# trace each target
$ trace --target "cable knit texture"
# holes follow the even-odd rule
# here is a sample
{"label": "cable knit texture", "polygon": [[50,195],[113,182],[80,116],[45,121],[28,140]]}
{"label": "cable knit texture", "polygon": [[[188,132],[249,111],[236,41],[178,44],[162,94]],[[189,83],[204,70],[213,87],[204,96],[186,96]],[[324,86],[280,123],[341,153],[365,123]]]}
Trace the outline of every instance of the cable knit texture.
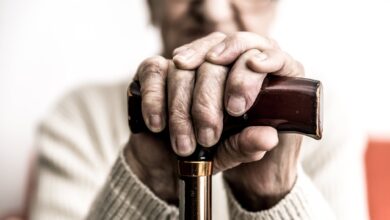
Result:
{"label": "cable knit texture", "polygon": [[[44,120],[38,130],[36,142],[38,149],[37,186],[32,203],[30,218],[40,220],[114,219],[178,219],[178,209],[161,200],[136,177],[125,162],[121,146],[125,145],[130,135],[127,123],[126,84],[104,86],[88,86],[77,90],[64,97]],[[243,209],[223,182],[222,175],[216,175],[213,179],[213,219],[257,219],[270,220],[293,219],[312,219],[316,220],[327,219],[342,219],[367,220],[366,203],[365,203],[363,163],[364,141],[356,131],[357,127],[347,122],[338,104],[330,105],[328,100],[325,114],[327,118],[324,130],[329,132],[321,141],[315,141],[305,138],[301,161],[302,169],[299,170],[297,181],[289,194],[271,209],[258,212],[249,212]],[[336,133],[330,132],[334,127],[339,127]],[[345,124],[337,126],[341,119]]]}
{"label": "cable knit texture", "polygon": [[107,181],[101,192],[95,201],[95,203],[92,207],[90,215],[88,218],[92,220],[99,219],[140,219],[144,218],[151,219],[177,219],[178,215],[178,208],[169,205],[156,197],[132,172],[127,165],[122,153],[120,156],[114,165]]}
{"label": "cable knit texture", "polygon": [[329,207],[318,192],[312,185],[303,172],[301,171],[293,188],[290,193],[285,196],[277,205],[267,210],[256,212],[250,212],[243,209],[240,204],[236,201],[227,183],[225,185],[228,197],[231,219],[237,219],[248,220],[250,219],[275,220],[298,219],[307,220],[311,219],[322,220],[336,219]]}

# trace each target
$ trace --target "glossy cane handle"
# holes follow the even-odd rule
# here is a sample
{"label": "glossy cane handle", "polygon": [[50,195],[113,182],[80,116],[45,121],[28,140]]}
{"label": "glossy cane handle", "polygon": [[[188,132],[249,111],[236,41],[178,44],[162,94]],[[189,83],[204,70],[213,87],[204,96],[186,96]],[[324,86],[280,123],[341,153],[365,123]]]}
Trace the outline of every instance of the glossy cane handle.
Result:
{"label": "glossy cane handle", "polygon": [[[261,90],[253,105],[243,116],[235,117],[229,115],[225,112],[221,140],[229,136],[239,132],[246,127],[251,126],[271,126],[282,132],[294,132],[309,136],[315,139],[321,139],[322,135],[322,86],[320,81],[305,78],[276,76],[268,75],[263,82]],[[128,93],[128,107],[129,125],[132,132],[136,133],[148,131],[142,116],[140,86],[139,82],[135,81],[129,86]],[[202,160],[211,158],[212,153],[209,153],[206,148],[198,147],[190,160]],[[162,133],[168,133],[167,129]]]}
{"label": "glossy cane handle", "polygon": [[225,116],[224,121],[223,135],[229,135],[249,126],[271,126],[281,132],[292,132],[299,133],[317,139],[321,139],[322,135],[322,86],[320,81],[305,78],[276,76],[268,75],[262,84],[262,88],[252,107],[242,117],[233,117],[229,115]]}

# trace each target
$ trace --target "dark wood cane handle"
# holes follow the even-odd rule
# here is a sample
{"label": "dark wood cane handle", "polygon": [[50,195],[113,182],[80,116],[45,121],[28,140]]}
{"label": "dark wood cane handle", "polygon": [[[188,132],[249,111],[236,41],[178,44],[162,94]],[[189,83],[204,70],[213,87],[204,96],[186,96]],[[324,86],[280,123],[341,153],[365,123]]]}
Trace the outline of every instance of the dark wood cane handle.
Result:
{"label": "dark wood cane handle", "polygon": [[252,107],[241,117],[226,116],[224,122],[224,132],[228,133],[237,131],[249,126],[271,126],[282,132],[295,132],[317,139],[321,139],[322,135],[322,86],[320,81],[304,78],[274,76],[269,76],[264,79],[261,91]]}
{"label": "dark wood cane handle", "polygon": [[[305,78],[276,76],[268,75],[263,82],[261,91],[253,105],[242,117],[234,117],[225,113],[221,140],[231,135],[239,132],[244,128],[250,126],[271,126],[282,132],[294,132],[309,136],[315,139],[321,139],[322,135],[322,86],[320,81]],[[128,90],[128,105],[129,125],[133,133],[136,133],[148,131],[142,116],[140,87],[139,82],[134,81],[130,86]],[[166,128],[164,133],[168,132]]]}

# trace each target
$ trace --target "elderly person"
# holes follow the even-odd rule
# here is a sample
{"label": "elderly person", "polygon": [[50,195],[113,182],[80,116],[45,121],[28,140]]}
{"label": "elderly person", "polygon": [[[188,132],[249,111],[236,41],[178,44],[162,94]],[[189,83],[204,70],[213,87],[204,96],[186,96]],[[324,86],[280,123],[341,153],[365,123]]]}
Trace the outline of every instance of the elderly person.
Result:
{"label": "elderly person", "polygon": [[[286,76],[304,76],[304,69],[302,65],[279,47],[276,41],[269,38],[267,34],[276,14],[278,1],[268,0],[148,0],[152,22],[161,29],[163,44],[162,56],[147,58],[137,69],[135,77],[141,84],[143,116],[147,126],[151,132],[131,135],[127,126],[126,101],[126,88],[128,84],[87,87],[74,92],[65,97],[41,125],[37,141],[40,150],[38,168],[38,182],[30,214],[31,219],[174,219],[178,217],[178,190],[175,155],[186,156],[193,152],[197,142],[205,147],[217,147],[214,163],[217,175],[213,184],[213,213],[215,219],[335,219],[365,219],[364,189],[361,159],[362,143],[357,140],[351,141],[348,130],[338,128],[338,135],[329,136],[319,143],[304,140],[305,148],[300,158],[302,136],[294,134],[278,134],[274,128],[265,126],[249,127],[225,140],[218,146],[213,146],[218,142],[222,129],[223,111],[233,116],[243,115],[252,105],[267,74]],[[166,140],[155,134],[169,126],[170,140]]]}

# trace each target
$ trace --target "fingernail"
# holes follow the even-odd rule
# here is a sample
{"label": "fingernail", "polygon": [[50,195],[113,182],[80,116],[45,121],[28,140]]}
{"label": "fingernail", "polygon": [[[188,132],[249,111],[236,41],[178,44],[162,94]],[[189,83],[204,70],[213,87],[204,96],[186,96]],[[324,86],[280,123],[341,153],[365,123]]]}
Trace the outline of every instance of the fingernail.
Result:
{"label": "fingernail", "polygon": [[209,147],[215,144],[215,134],[214,129],[207,127],[203,128],[200,128],[198,132],[198,136],[199,142],[202,146],[207,147]]}
{"label": "fingernail", "polygon": [[147,122],[149,126],[150,129],[154,132],[159,132],[161,130],[162,124],[162,119],[159,115],[153,114],[148,117],[148,122]]}
{"label": "fingernail", "polygon": [[180,135],[176,137],[176,143],[177,153],[182,156],[186,156],[193,152],[192,151],[192,146],[190,137],[187,135]]}
{"label": "fingernail", "polygon": [[228,102],[228,104],[227,108],[230,113],[232,113],[237,116],[243,114],[245,111],[246,104],[246,100],[243,97],[239,96],[230,96]]}
{"label": "fingernail", "polygon": [[226,45],[225,47],[225,43],[220,43],[209,52],[209,56],[213,58],[218,58],[218,56],[220,56],[225,49]]}
{"label": "fingernail", "polygon": [[195,53],[195,50],[194,50],[190,48],[188,49],[186,49],[182,51],[175,56],[175,58],[180,60],[183,61],[190,59]]}
{"label": "fingernail", "polygon": [[254,56],[256,59],[256,60],[261,61],[263,61],[267,59],[268,58],[266,54],[264,53],[259,53]]}

